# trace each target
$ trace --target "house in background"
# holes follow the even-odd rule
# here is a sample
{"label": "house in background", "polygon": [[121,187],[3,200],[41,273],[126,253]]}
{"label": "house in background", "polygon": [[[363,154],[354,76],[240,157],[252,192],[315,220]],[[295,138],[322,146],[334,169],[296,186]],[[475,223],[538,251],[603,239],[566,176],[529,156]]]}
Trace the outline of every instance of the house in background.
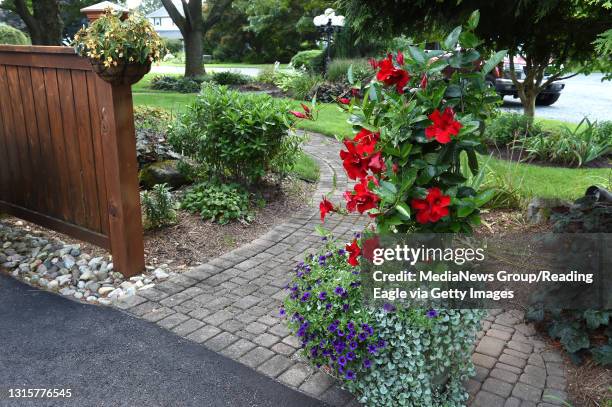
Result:
{"label": "house in background", "polygon": [[[162,7],[150,13],[146,16],[156,31],[162,38],[169,39],[182,39],[182,34],[170,17],[167,11],[164,7]],[[183,8],[180,0],[174,0],[173,2],[179,12],[183,15]]]}

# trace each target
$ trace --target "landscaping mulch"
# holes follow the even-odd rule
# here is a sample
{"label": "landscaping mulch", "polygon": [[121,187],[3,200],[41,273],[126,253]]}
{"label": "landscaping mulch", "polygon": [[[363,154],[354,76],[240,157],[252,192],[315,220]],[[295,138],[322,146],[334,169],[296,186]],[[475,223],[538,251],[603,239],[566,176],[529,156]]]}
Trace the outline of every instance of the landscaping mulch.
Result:
{"label": "landscaping mulch", "polygon": [[[254,220],[248,224],[237,221],[222,225],[206,220],[202,220],[200,216],[182,210],[178,211],[178,220],[176,224],[162,229],[145,231],[144,238],[146,265],[153,268],[163,265],[169,266],[172,271],[179,272],[204,263],[253,240],[271,228],[288,220],[294,213],[310,203],[315,189],[315,184],[292,178],[288,178],[279,185],[267,185],[258,191],[266,202],[264,207],[255,210]],[[58,232],[15,218],[5,218],[3,221],[35,233],[41,233],[50,238],[59,240],[68,244],[80,244],[82,251],[94,257],[111,255],[107,251],[99,247],[73,238]]]}

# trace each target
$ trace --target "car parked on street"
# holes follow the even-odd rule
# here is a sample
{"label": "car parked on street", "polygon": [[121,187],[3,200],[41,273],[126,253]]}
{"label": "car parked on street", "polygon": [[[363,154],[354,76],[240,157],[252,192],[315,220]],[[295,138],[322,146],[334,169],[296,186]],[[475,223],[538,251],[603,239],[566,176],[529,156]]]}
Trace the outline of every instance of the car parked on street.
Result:
{"label": "car parked on street", "polygon": [[[515,85],[512,80],[510,69],[509,57],[505,57],[502,68],[496,67],[487,77],[487,83],[496,90],[501,97],[508,95],[518,99],[518,93]],[[564,88],[565,84],[561,82],[553,82],[546,87],[536,98],[536,105],[547,106],[554,104],[559,99],[561,92]],[[526,75],[526,65],[524,59],[518,56],[514,58],[514,68],[516,77],[518,81],[523,81]]]}

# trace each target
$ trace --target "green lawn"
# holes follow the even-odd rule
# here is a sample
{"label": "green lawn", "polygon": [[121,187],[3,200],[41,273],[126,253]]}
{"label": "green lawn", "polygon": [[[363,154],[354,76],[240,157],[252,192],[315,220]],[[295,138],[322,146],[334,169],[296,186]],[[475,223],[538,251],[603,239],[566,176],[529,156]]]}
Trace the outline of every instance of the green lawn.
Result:
{"label": "green lawn", "polygon": [[[262,69],[275,67],[273,63],[265,64],[260,64],[238,63],[204,63],[205,70],[207,67],[220,68],[255,68]],[[159,65],[162,66],[173,66],[184,67],[185,63],[171,62],[160,62]],[[280,64],[280,68],[287,68],[289,64]]]}
{"label": "green lawn", "polygon": [[[524,200],[535,196],[542,197],[556,197],[566,199],[575,199],[582,196],[587,187],[594,184],[598,184],[608,188],[612,188],[612,169],[571,169],[548,167],[544,167],[522,163],[518,164],[483,156],[480,161],[487,165],[493,174],[488,175],[489,179],[511,187],[519,193]],[[144,79],[133,87],[134,105],[145,105],[165,108],[174,112],[180,112],[195,99],[195,94],[181,94],[170,92],[151,91],[147,88],[151,75],[147,75]],[[339,135],[349,137],[352,133],[352,126],[346,122],[348,115],[340,110],[335,104],[329,104],[321,103],[317,121],[300,120],[297,127],[330,136]],[[304,156],[299,159],[296,171],[301,178],[313,180],[318,178],[318,170],[313,172],[316,165],[310,157]],[[551,128],[566,124],[570,126],[576,125],[558,121],[538,118],[544,127]],[[291,101],[297,110],[302,110],[298,101]]]}
{"label": "green lawn", "polygon": [[304,153],[300,153],[297,158],[295,165],[292,172],[295,175],[299,178],[306,181],[313,182],[318,181],[319,177],[319,167],[316,161],[309,155]]}

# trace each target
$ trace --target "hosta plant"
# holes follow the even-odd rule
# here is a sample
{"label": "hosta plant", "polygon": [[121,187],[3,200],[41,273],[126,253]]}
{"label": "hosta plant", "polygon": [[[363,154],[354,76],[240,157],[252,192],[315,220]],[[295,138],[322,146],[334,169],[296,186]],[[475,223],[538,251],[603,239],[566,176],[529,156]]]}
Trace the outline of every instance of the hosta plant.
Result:
{"label": "hosta plant", "polygon": [[[345,203],[332,202],[325,196],[320,204],[321,220],[335,212],[356,212],[369,215],[377,233],[468,233],[480,222],[479,209],[493,196],[494,191],[480,192],[466,185],[462,163],[466,161],[473,174],[478,174],[477,153],[485,151],[482,139],[485,121],[499,99],[485,84],[485,75],[503,59],[505,50],[488,57],[476,49],[480,42],[473,33],[480,15],[475,11],[465,27],[456,27],[442,42],[442,51],[427,51],[417,46],[410,46],[406,53],[398,52],[370,62],[376,74],[366,86],[356,82],[350,68],[346,76],[354,89],[350,97],[338,97],[339,106],[348,111],[355,131],[354,138],[342,139],[343,148],[339,155],[348,178],[354,182],[354,187],[344,193]],[[308,358],[344,380],[345,387],[357,395],[361,402],[373,406],[465,406],[467,395],[461,384],[471,373],[470,351],[482,312],[478,310],[440,310],[396,307],[389,303],[381,311],[363,303],[360,285],[360,263],[363,243],[357,238],[343,249],[328,248],[297,269],[284,310],[291,326],[301,339]],[[359,341],[362,323],[371,328],[366,339]],[[346,334],[358,337],[354,349]],[[307,119],[313,117],[311,107],[302,115]]]}

